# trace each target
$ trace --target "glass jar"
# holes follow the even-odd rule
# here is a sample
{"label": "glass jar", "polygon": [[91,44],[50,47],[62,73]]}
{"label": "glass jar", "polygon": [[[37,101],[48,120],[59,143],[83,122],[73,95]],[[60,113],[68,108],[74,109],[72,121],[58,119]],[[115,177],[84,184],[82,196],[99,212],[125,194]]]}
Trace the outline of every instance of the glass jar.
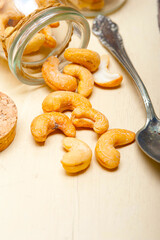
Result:
{"label": "glass jar", "polygon": [[99,14],[105,14],[103,15],[109,14],[121,7],[127,0],[66,0],[66,4],[69,6],[75,7],[77,9],[86,17],[93,17],[98,15]]}
{"label": "glass jar", "polygon": [[41,71],[42,64],[49,56],[54,55],[58,57],[60,61],[60,68],[61,70],[66,62],[63,56],[64,50],[68,47],[87,48],[90,36],[90,29],[87,21],[80,12],[72,8],[64,6],[62,2],[51,0],[0,0],[0,16],[1,48],[1,55],[5,56],[8,60],[9,66],[14,75],[23,83],[31,85],[43,84],[44,82]]}

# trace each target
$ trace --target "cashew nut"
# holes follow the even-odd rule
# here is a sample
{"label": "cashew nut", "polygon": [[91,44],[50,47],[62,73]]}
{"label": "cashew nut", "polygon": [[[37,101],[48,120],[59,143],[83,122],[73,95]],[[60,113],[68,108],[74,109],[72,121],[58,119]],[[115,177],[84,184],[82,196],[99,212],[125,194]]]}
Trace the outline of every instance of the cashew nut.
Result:
{"label": "cashew nut", "polygon": [[87,49],[70,48],[66,50],[65,49],[64,55],[65,59],[73,63],[79,64],[85,67],[92,72],[94,72],[98,69],[100,62],[100,57],[98,53]]}
{"label": "cashew nut", "polygon": [[92,152],[90,148],[87,144],[80,140],[75,138],[67,137],[63,140],[63,147],[69,152],[64,154],[63,158],[61,162],[65,170],[70,173],[77,173],[81,171],[86,169],[90,164],[92,157]]}
{"label": "cashew nut", "polygon": [[49,26],[52,28],[56,28],[60,26],[60,23],[58,22],[53,22],[55,23],[51,23]]}
{"label": "cashew nut", "polygon": [[37,52],[43,45],[45,41],[45,35],[41,33],[36,33],[38,34],[35,34],[31,40],[29,42],[26,47],[24,51],[24,55],[31,54],[29,53]]}
{"label": "cashew nut", "polygon": [[45,38],[44,46],[48,48],[55,48],[57,43],[55,38],[52,33],[52,28],[49,26],[47,26],[43,28],[40,32],[43,34],[44,34]]}
{"label": "cashew nut", "polygon": [[67,91],[56,91],[58,92],[53,92],[48,95],[44,100],[42,104],[42,108],[44,112],[51,112],[53,111],[62,112],[66,110],[75,110],[73,109],[80,106],[87,107],[92,107],[92,106],[89,100],[83,96],[77,93],[75,93]]}
{"label": "cashew nut", "polygon": [[15,28],[11,26],[9,27],[7,27],[4,32],[5,36],[9,35],[13,30]]}
{"label": "cashew nut", "polygon": [[[33,37],[29,42],[26,47],[24,51],[24,55],[25,55],[38,51],[43,45],[45,41],[45,37],[44,34],[40,33],[38,33],[33,36]],[[6,38],[6,43],[7,49],[9,48],[15,37],[17,33],[17,31],[14,31],[11,35],[10,37]],[[7,27],[4,32],[6,37],[8,35],[13,31],[14,27]]]}
{"label": "cashew nut", "polygon": [[95,1],[91,0],[93,1],[79,0],[77,1],[73,0],[69,0],[71,3],[79,9],[83,9],[86,8],[84,9],[95,10],[99,10],[103,8],[104,6],[104,0],[99,0]]}
{"label": "cashew nut", "polygon": [[101,10],[104,6],[104,0],[94,1],[88,1],[88,2],[85,0],[81,0],[79,1],[81,8],[85,9],[84,8],[91,10]]}
{"label": "cashew nut", "polygon": [[45,81],[47,85],[53,89],[54,90],[60,90],[71,91],[75,91],[77,87],[77,82],[76,78],[73,77],[66,74],[61,73],[58,69],[59,63],[59,59],[53,56],[52,56],[47,59],[47,60],[43,65],[42,70],[42,74]]}
{"label": "cashew nut", "polygon": [[71,121],[65,114],[56,112],[50,112],[52,113],[48,113],[42,114],[38,116],[32,121],[31,126],[31,132],[35,140],[35,141],[40,142],[45,142],[45,141],[47,137],[50,133],[55,131],[56,129],[60,129],[66,136],[71,137],[75,137],[76,133],[75,127],[73,125]]}
{"label": "cashew nut", "polygon": [[15,8],[14,2],[8,3],[10,4],[5,5],[6,3],[5,1],[4,5],[3,5],[3,1],[1,6],[4,6],[0,9],[0,16],[1,14],[0,20],[0,27],[2,32],[4,32],[5,28],[10,26],[15,27],[20,20],[25,16]]}
{"label": "cashew nut", "polygon": [[37,51],[43,46],[49,48],[55,48],[57,43],[53,35],[52,34],[52,28],[55,28],[59,26],[59,22],[55,22],[44,28],[38,33],[34,36],[28,44],[25,49],[24,54],[29,54]]}
{"label": "cashew nut", "polygon": [[99,163],[106,168],[111,169],[118,167],[120,160],[120,155],[119,151],[114,148],[117,146],[122,146],[130,143],[134,141],[135,137],[135,133],[127,130],[121,129],[110,129],[100,137],[96,145],[95,151],[96,155],[96,157]]}
{"label": "cashew nut", "polygon": [[39,8],[40,7],[46,7],[48,5],[53,4],[57,2],[56,0],[36,0],[36,2]]}
{"label": "cashew nut", "polygon": [[1,34],[3,34],[6,28],[6,27],[10,26],[15,27],[17,24],[24,16],[15,6],[15,1],[1,0],[0,1],[0,28]]}
{"label": "cashew nut", "polygon": [[[72,113],[71,117],[72,123],[73,123],[75,127],[82,127],[93,128],[96,133],[101,134],[102,134],[108,130],[109,124],[107,119],[103,114],[96,110],[92,108],[88,107],[76,107]],[[90,120],[87,120],[88,119]]]}
{"label": "cashew nut", "polygon": [[86,68],[76,64],[70,64],[65,66],[63,72],[66,74],[70,75],[79,79],[78,90],[77,88],[78,93],[84,96],[84,97],[88,97],[92,92],[94,85],[94,80],[93,76],[90,71]]}
{"label": "cashew nut", "polygon": [[95,83],[100,86],[105,87],[116,87],[120,85],[123,79],[123,78],[120,74],[116,74],[110,73],[108,69],[109,61],[109,56],[107,55],[103,55],[101,58],[101,62],[99,66],[99,69],[93,74]]}

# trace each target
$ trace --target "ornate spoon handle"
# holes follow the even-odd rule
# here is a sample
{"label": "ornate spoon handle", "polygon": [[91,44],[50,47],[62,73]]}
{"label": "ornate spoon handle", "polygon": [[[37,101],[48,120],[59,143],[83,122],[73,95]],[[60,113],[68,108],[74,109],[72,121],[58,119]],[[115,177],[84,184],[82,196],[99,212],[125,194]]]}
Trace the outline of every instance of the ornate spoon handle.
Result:
{"label": "ornate spoon handle", "polygon": [[119,33],[118,30],[118,25],[115,23],[111,21],[111,19],[102,15],[98,15],[94,20],[92,28],[93,33],[97,36],[102,44],[103,45],[113,54],[124,67],[126,69],[133,79],[141,94],[145,107],[147,114],[147,118],[149,119],[153,119],[156,115],[150,98],[146,88],[137,72],[134,67],[126,52],[124,47],[122,38]]}

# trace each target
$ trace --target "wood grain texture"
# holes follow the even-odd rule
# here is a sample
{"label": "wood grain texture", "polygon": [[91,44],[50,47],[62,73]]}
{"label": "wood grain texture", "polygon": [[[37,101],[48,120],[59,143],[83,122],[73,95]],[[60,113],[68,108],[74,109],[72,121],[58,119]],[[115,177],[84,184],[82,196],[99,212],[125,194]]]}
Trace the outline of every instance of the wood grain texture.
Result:
{"label": "wood grain texture", "polygon": [[[41,104],[43,100],[49,92],[48,88],[44,86],[31,87],[22,84],[10,73],[6,60],[0,59],[1,91],[7,93],[16,103],[19,115],[16,138],[9,148],[0,154],[0,239],[7,240],[82,240],[159,240],[160,232],[160,165],[144,155],[138,147],[136,143],[119,149],[121,156],[121,162],[118,170],[112,172],[106,170],[99,165],[95,159],[94,150],[97,139],[97,135],[92,130],[77,130],[77,137],[86,142],[93,149],[93,157],[90,168],[82,174],[75,176],[67,175],[61,165],[60,161],[64,153],[62,146],[63,135],[58,133],[54,134],[48,138],[44,146],[40,146],[34,141],[30,132],[30,124],[34,117],[42,113]],[[109,16],[119,24],[121,33],[124,39],[126,49],[132,61],[143,80],[149,92],[158,116],[160,116],[160,83],[159,79],[160,73],[159,61],[160,57],[159,45],[160,37],[157,21],[157,1],[143,0],[128,0],[121,10]],[[146,117],[143,103],[131,79],[111,55],[110,71],[122,74],[124,78],[121,87],[110,90],[95,87],[90,99],[94,108],[104,113],[110,121],[110,128],[125,128],[136,132],[145,122]],[[93,34],[88,49],[96,50],[101,54],[105,54],[106,50],[101,45]],[[88,21],[92,24],[92,20]]]}

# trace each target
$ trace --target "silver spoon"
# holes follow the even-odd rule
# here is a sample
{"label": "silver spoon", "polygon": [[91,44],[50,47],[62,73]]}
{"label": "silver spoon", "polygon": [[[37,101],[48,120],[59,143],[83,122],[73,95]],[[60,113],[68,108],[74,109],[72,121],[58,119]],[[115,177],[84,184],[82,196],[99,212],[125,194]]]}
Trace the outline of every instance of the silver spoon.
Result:
{"label": "silver spoon", "polygon": [[151,158],[160,163],[160,121],[156,115],[150,98],[146,88],[143,83],[134,67],[127,54],[124,47],[122,38],[118,32],[118,25],[112,22],[110,18],[100,15],[98,15],[93,22],[92,30],[94,34],[98,37],[100,41],[118,60],[124,67],[128,72],[130,74],[139,90],[141,95],[144,102],[145,107],[147,115],[147,120],[145,126],[136,133],[136,140],[140,148]]}

